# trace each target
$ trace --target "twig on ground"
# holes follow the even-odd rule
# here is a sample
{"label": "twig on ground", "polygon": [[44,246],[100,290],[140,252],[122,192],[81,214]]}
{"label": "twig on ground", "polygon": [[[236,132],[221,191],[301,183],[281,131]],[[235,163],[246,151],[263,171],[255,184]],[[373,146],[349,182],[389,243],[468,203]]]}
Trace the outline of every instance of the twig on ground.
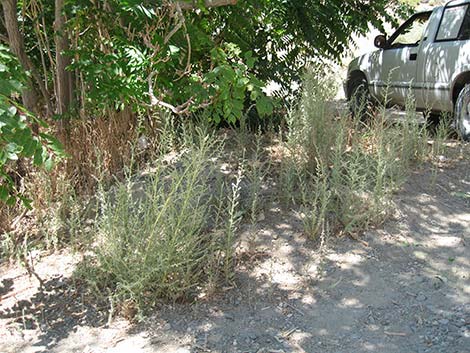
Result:
{"label": "twig on ground", "polygon": [[399,336],[403,337],[408,335],[406,333],[398,332],[394,332],[384,331],[385,334],[391,336]]}
{"label": "twig on ground", "polygon": [[286,305],[290,307],[292,309],[298,313],[303,316],[305,315],[302,311],[289,303],[286,303]]}
{"label": "twig on ground", "polygon": [[296,331],[299,328],[295,327],[294,328],[282,334],[282,336],[285,340],[286,339]]}

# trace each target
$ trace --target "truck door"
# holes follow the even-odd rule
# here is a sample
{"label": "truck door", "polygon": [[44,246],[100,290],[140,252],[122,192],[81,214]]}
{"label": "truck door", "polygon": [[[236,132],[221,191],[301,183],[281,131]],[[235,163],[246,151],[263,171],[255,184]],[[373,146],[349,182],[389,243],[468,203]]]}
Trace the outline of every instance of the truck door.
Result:
{"label": "truck door", "polygon": [[387,91],[388,104],[393,104],[404,105],[407,97],[411,91],[416,98],[416,89],[417,61],[424,32],[428,24],[430,16],[432,12],[423,12],[413,16],[402,25],[389,39],[387,45],[382,52],[382,71],[381,76],[383,81],[382,85]]}
{"label": "truck door", "polygon": [[422,104],[422,108],[440,111],[452,111],[453,107],[451,88],[454,76],[460,72],[464,66],[468,66],[470,49],[470,7],[468,3],[464,3],[459,5],[447,6],[440,10],[438,14],[438,18],[435,19],[433,14],[433,27],[429,34],[429,38],[423,43],[422,50],[422,60],[419,64],[420,69],[418,75],[422,84]]}

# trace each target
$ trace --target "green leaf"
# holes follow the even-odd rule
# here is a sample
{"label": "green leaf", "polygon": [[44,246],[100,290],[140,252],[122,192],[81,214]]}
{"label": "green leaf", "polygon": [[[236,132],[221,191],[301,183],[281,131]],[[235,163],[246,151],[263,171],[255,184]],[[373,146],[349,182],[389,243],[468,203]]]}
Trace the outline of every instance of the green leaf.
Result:
{"label": "green leaf", "polygon": [[29,138],[24,141],[23,148],[23,153],[25,157],[29,157],[33,156],[35,152],[38,147],[38,143],[36,140]]}
{"label": "green leaf", "polygon": [[252,56],[252,52],[250,51],[249,51],[245,53],[245,62],[249,69],[253,69],[255,64],[257,60],[256,58]]}
{"label": "green leaf", "polygon": [[0,95],[5,95],[3,96],[9,97],[13,92],[17,92],[15,85],[12,84],[12,82],[5,80],[1,80],[0,78]]}
{"label": "green leaf", "polygon": [[50,156],[44,163],[44,165],[45,169],[49,172],[53,169],[54,165],[54,162],[52,158]]}
{"label": "green leaf", "polygon": [[470,199],[470,193],[462,192],[452,192],[451,194],[456,197],[466,199]]}
{"label": "green leaf", "polygon": [[39,166],[43,164],[44,161],[43,156],[43,152],[42,148],[37,148],[34,154],[33,162],[35,166]]}
{"label": "green leaf", "polygon": [[15,205],[16,201],[16,197],[12,196],[11,196],[6,200],[6,204],[9,206],[11,206]]}
{"label": "green leaf", "polygon": [[22,202],[25,207],[30,210],[32,209],[32,200],[21,195],[17,195],[18,199]]}
{"label": "green leaf", "polygon": [[5,187],[7,186],[0,185],[0,200],[5,202],[9,196],[9,188]]}
{"label": "green leaf", "polygon": [[272,114],[274,108],[272,103],[270,99],[269,99],[264,95],[260,95],[257,100],[256,103],[256,107],[258,112],[260,116],[266,116]]}

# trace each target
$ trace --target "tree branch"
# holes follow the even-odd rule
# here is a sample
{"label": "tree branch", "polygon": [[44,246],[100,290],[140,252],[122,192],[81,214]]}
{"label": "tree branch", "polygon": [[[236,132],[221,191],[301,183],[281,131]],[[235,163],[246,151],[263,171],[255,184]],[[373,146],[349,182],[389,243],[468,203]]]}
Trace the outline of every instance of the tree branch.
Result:
{"label": "tree branch", "polygon": [[150,105],[151,107],[160,106],[168,109],[175,114],[179,115],[183,114],[182,111],[183,111],[189,106],[190,102],[191,101],[189,101],[182,105],[177,107],[165,102],[160,100],[155,96],[152,82],[154,77],[157,74],[153,71],[149,76],[147,80],[148,82],[148,93],[150,97]]}
{"label": "tree branch", "polygon": [[[235,5],[237,4],[237,0],[205,0],[203,5],[207,8],[220,7],[222,6]],[[177,4],[179,5],[182,10],[191,10],[196,9],[198,8],[197,1],[191,0],[193,1],[188,2],[182,1],[178,1]]]}
{"label": "tree branch", "polygon": [[[189,115],[191,106],[194,102],[194,97],[189,98],[186,102],[180,105],[176,106],[168,103],[161,100],[156,97],[153,88],[153,84],[152,82],[157,73],[152,72],[147,79],[148,83],[148,94],[150,98],[150,102],[149,107],[155,107],[159,106],[165,108],[169,110],[173,113],[180,116],[183,115]],[[199,109],[207,107],[211,104],[211,101],[208,101],[201,103],[192,108]]]}
{"label": "tree branch", "polygon": [[8,37],[2,34],[0,34],[0,41],[2,41],[7,44],[9,44],[9,42]]}
{"label": "tree branch", "polygon": [[183,16],[181,7],[179,2],[175,3],[175,4],[177,16],[177,23],[173,29],[165,36],[164,40],[164,44],[167,44],[171,38],[173,36],[180,30],[183,25],[185,21],[184,16]]}

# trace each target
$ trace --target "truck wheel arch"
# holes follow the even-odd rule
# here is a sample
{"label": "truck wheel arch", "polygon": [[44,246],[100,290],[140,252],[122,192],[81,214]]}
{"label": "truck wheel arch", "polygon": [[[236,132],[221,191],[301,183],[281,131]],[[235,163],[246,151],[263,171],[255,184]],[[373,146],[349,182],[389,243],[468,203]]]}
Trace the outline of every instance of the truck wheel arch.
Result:
{"label": "truck wheel arch", "polygon": [[348,101],[351,97],[352,91],[352,84],[356,82],[357,82],[358,79],[362,79],[366,82],[368,82],[366,75],[362,71],[358,70],[353,70],[355,71],[351,71],[348,75],[347,84],[347,97]]}
{"label": "truck wheel arch", "polygon": [[470,71],[465,71],[467,72],[460,73],[454,81],[454,82],[452,86],[452,102],[455,107],[455,105],[458,97],[461,91],[465,86],[466,84],[470,84]]}

